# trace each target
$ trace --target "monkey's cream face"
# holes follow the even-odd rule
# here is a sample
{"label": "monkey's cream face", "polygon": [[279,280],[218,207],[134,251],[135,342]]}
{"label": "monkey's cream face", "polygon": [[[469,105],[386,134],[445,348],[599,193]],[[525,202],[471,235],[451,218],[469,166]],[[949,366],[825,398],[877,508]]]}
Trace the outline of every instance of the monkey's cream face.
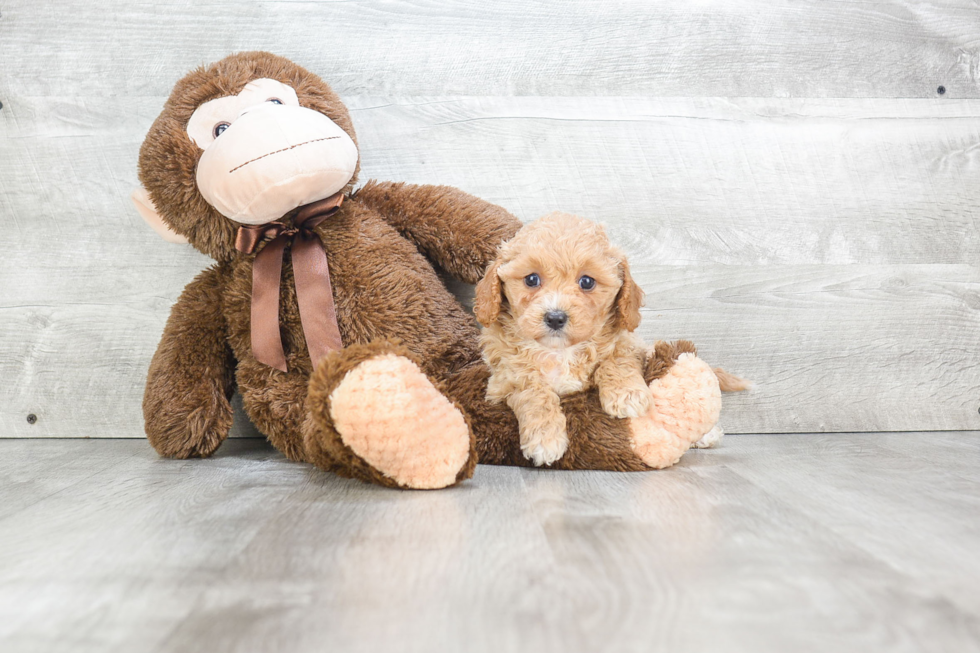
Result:
{"label": "monkey's cream face", "polygon": [[300,106],[295,89],[273,79],[259,79],[248,83],[238,95],[219,98],[200,105],[194,112],[187,125],[187,134],[203,151],[196,169],[197,186],[205,200],[223,215],[239,223],[257,225],[277,220],[293,209],[328,197],[340,190],[351,180],[356,169],[358,154],[355,144],[347,133],[322,113]]}
{"label": "monkey's cream face", "polygon": [[516,324],[523,339],[533,340],[546,347],[557,349],[593,339],[613,316],[613,306],[622,282],[614,259],[587,243],[581,247],[565,246],[560,253],[545,246],[522,248],[515,258],[500,267],[498,272],[509,307],[509,311]]}

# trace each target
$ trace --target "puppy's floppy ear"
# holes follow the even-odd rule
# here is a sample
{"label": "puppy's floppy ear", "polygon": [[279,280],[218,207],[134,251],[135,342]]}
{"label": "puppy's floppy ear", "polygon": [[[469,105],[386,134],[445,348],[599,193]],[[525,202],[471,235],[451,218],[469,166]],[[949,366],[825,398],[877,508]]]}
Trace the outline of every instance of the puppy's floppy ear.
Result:
{"label": "puppy's floppy ear", "polygon": [[502,282],[498,274],[500,262],[496,260],[488,269],[476,287],[474,310],[478,321],[484,326],[488,326],[496,321],[499,315],[503,303]]}
{"label": "puppy's floppy ear", "polygon": [[638,326],[641,320],[640,309],[643,302],[644,292],[635,282],[631,275],[628,263],[625,257],[621,257],[619,264],[622,271],[622,285],[615,301],[615,313],[619,326],[632,333]]}

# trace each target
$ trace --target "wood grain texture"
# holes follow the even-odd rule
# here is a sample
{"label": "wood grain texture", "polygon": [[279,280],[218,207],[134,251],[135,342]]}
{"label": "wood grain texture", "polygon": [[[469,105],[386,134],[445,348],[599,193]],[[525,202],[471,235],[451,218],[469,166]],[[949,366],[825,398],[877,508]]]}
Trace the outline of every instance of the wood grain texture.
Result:
{"label": "wood grain texture", "polygon": [[[455,185],[507,207],[526,221],[558,208],[603,221],[629,254],[649,295],[643,336],[694,339],[707,359],[755,379],[759,390],[729,399],[723,423],[731,431],[807,431],[977,428],[980,393],[975,352],[980,351],[980,223],[977,219],[980,123],[980,12],[975,2],[910,3],[726,2],[519,3],[369,1],[359,2],[146,3],[11,0],[0,6],[0,215],[6,247],[0,261],[0,437],[138,437],[143,433],[139,406],[145,371],[172,301],[207,260],[189,249],[164,244],[137,219],[129,203],[138,146],[174,81],[188,69],[242,48],[271,48],[312,68],[346,96],[362,143],[363,177]],[[254,433],[240,413],[235,433]]]}
{"label": "wood grain texture", "polygon": [[722,425],[732,432],[900,431],[927,420],[931,429],[980,428],[980,370],[975,354],[980,351],[980,269],[973,266],[774,266],[754,267],[704,266],[700,268],[648,267],[642,264],[636,275],[649,292],[641,332],[646,339],[688,337],[697,343],[702,358],[744,375],[758,384],[753,392],[725,395]]}
{"label": "wood grain texture", "polygon": [[834,3],[788,0],[619,1],[559,0],[530,3],[520,0],[433,2],[426,0],[367,0],[354,2],[181,0],[147,3],[112,0],[96,3],[85,0],[6,0],[0,21],[4,74],[0,82],[0,101],[33,95],[103,97],[167,94],[174,80],[189,69],[241,49],[273,50],[321,73],[343,94],[379,93],[386,96],[463,95],[862,97],[935,97],[938,85],[945,85],[948,97],[980,97],[980,8],[970,0],[858,2]]}
{"label": "wood grain texture", "polygon": [[[735,433],[977,428],[980,379],[975,354],[980,348],[980,229],[977,222],[980,106],[974,101],[624,99],[620,98],[405,98],[398,100],[348,97],[362,144],[364,177],[451,184],[505,206],[527,221],[558,207],[606,222],[614,239],[626,248],[648,297],[643,334],[646,338],[692,338],[708,360],[756,380],[758,391],[728,399],[722,424]],[[208,259],[185,247],[164,244],[136,217],[127,196],[135,181],[135,153],[163,98],[135,98],[109,105],[93,100],[34,101],[0,110],[0,210],[7,238],[18,244],[0,259],[0,433],[5,437],[140,437],[140,402],[145,371],[173,300]],[[254,433],[241,418],[235,432]]]}
{"label": "wood grain texture", "polygon": [[977,219],[978,192],[971,179],[980,172],[980,103],[972,101],[937,103],[931,101],[602,98],[449,98],[398,101],[360,98],[350,102],[363,149],[365,171],[408,182],[453,184],[501,204],[528,221],[558,208],[610,224],[615,240],[661,264],[725,263],[729,264],[980,263],[980,223]]}
{"label": "wood grain texture", "polygon": [[[505,206],[526,221],[558,208],[610,223],[617,237],[650,251],[663,265],[714,262],[732,264],[807,263],[980,263],[980,234],[974,178],[980,171],[980,101],[812,100],[608,98],[410,98],[347,97],[362,148],[363,176],[457,186]],[[137,183],[135,165],[140,142],[164,102],[162,97],[115,100],[37,98],[0,110],[0,207],[8,232],[31,256],[46,256],[45,265],[67,267],[93,255],[108,265],[172,265],[187,253],[158,244],[134,216],[128,194]]]}
{"label": "wood grain texture", "polygon": [[480,466],[471,482],[431,494],[396,492],[333,476],[285,460],[259,439],[228,442],[212,460],[161,461],[144,441],[0,440],[0,647],[6,653],[45,652],[184,651],[502,651],[814,651],[978,652],[980,636],[978,495],[975,461],[980,451],[980,432],[726,437],[720,449],[689,452],[674,469],[647,473],[556,472]]}

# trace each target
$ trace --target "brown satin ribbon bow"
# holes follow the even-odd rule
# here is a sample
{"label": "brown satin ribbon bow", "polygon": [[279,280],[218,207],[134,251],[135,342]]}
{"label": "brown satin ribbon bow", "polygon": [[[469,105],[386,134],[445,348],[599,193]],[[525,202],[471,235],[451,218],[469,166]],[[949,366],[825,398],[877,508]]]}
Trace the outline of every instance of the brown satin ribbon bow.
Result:
{"label": "brown satin ribbon bow", "polygon": [[270,241],[257,254],[253,263],[253,278],[251,308],[251,343],[253,354],[258,361],[286,373],[287,367],[279,327],[279,301],[281,273],[285,247],[290,242],[297,299],[304,336],[314,366],[330,351],[342,348],[325,250],[314,228],[339,209],[344,199],[341,191],[329,198],[301,207],[290,225],[280,221],[259,225],[245,225],[238,229],[235,246],[239,251],[250,255],[263,240]]}

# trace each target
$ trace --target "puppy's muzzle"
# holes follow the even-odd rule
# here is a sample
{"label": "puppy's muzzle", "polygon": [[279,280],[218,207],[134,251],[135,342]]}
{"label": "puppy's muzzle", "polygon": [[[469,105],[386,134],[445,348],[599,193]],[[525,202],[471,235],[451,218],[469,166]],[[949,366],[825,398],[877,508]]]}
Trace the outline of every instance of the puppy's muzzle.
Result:
{"label": "puppy's muzzle", "polygon": [[558,310],[550,310],[544,314],[544,322],[547,327],[553,331],[559,331],[564,328],[568,321],[568,315],[564,311]]}

